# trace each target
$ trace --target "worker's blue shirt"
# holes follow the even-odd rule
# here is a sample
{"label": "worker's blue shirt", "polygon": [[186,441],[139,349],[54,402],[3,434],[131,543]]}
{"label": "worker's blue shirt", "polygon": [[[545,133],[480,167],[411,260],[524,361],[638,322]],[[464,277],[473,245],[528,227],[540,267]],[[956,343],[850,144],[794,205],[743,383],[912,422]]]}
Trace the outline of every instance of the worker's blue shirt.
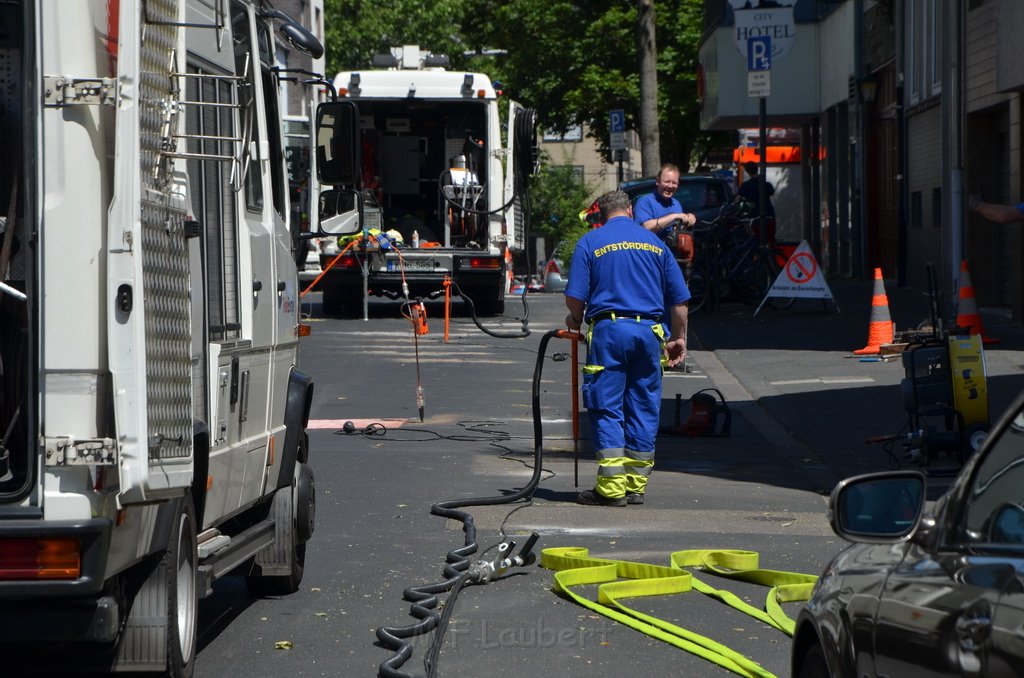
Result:
{"label": "worker's blue shirt", "polygon": [[[654,192],[640,197],[636,202],[633,210],[634,218],[638,224],[642,225],[647,221],[669,215],[684,212],[678,200],[673,197],[666,199],[658,193]],[[667,229],[670,225],[665,225],[665,227],[659,230],[659,234]]]}
{"label": "worker's blue shirt", "polygon": [[586,303],[586,319],[610,311],[626,315],[633,314],[656,318],[662,317],[665,309],[686,302],[691,297],[678,265],[669,249],[652,233],[626,216],[612,218],[601,227],[585,234],[579,241],[573,254],[565,294]]}

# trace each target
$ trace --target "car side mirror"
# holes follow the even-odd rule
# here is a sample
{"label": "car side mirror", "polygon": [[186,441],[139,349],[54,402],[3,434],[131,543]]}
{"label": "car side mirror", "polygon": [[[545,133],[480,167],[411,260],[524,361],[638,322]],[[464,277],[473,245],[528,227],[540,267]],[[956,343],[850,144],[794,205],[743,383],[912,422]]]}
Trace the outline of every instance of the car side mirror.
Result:
{"label": "car side mirror", "polygon": [[896,543],[908,537],[916,528],[922,517],[925,501],[925,476],[918,471],[904,471],[862,475],[841,481],[832,493],[829,506],[829,521],[837,535],[850,541],[869,543]]}
{"label": "car side mirror", "polygon": [[1014,503],[1003,503],[993,515],[988,527],[988,533],[987,538],[990,543],[999,544],[1009,544],[1020,545],[1024,544],[1024,508]]}

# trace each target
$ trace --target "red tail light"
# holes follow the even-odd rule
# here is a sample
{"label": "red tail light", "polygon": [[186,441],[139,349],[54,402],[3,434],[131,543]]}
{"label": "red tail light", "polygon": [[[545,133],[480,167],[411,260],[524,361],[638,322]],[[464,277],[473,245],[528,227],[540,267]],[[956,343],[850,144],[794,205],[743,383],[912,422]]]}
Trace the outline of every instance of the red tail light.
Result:
{"label": "red tail light", "polygon": [[81,574],[80,540],[76,537],[41,538],[22,538],[0,539],[0,580],[65,579],[77,579]]}
{"label": "red tail light", "polygon": [[560,270],[555,260],[551,258],[548,262],[545,269],[545,273],[559,273],[560,275]]}
{"label": "red tail light", "polygon": [[501,269],[502,261],[496,258],[482,258],[474,257],[467,260],[469,267],[475,269]]}

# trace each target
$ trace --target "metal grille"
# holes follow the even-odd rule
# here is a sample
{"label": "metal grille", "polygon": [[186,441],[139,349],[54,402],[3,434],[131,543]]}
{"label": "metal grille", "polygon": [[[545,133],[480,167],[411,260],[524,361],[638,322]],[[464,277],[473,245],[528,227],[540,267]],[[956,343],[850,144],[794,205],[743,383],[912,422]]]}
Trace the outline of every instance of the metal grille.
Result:
{"label": "metal grille", "polygon": [[[168,188],[172,160],[161,156],[175,122],[172,112],[176,93],[172,76],[178,27],[154,24],[146,25],[140,53],[139,122],[141,153],[142,208],[140,246],[143,265],[143,292],[146,339],[148,424],[151,460],[188,457],[192,453],[189,262],[187,242],[183,234],[184,209],[172,202]],[[176,0],[148,0],[148,18],[154,22],[170,22],[179,20]]]}

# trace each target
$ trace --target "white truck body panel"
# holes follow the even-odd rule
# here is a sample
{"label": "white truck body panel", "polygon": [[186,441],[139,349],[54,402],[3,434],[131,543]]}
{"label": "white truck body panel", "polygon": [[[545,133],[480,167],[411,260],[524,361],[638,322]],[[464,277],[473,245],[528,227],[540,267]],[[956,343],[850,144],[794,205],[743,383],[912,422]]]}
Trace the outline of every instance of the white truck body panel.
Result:
{"label": "white truck body panel", "polygon": [[[297,370],[299,282],[293,254],[272,31],[288,16],[262,16],[264,5],[253,0],[6,0],[0,3],[0,22],[17,26],[0,34],[0,85],[4,92],[0,137],[8,139],[10,152],[0,155],[0,498],[0,544],[75,538],[80,542],[77,566],[43,580],[22,572],[8,549],[0,547],[0,624],[17,626],[23,640],[50,640],[65,627],[47,627],[46,615],[95,615],[83,625],[94,636],[58,639],[110,643],[132,623],[122,579],[146,567],[146,582],[191,513],[196,525],[179,546],[196,548],[197,532],[218,540],[219,550],[205,547],[194,564],[205,595],[211,581],[236,567],[257,579],[295,573],[295,516],[285,512],[299,486],[312,490],[304,432],[313,381]],[[134,657],[125,666],[150,666],[145,658]]]}

